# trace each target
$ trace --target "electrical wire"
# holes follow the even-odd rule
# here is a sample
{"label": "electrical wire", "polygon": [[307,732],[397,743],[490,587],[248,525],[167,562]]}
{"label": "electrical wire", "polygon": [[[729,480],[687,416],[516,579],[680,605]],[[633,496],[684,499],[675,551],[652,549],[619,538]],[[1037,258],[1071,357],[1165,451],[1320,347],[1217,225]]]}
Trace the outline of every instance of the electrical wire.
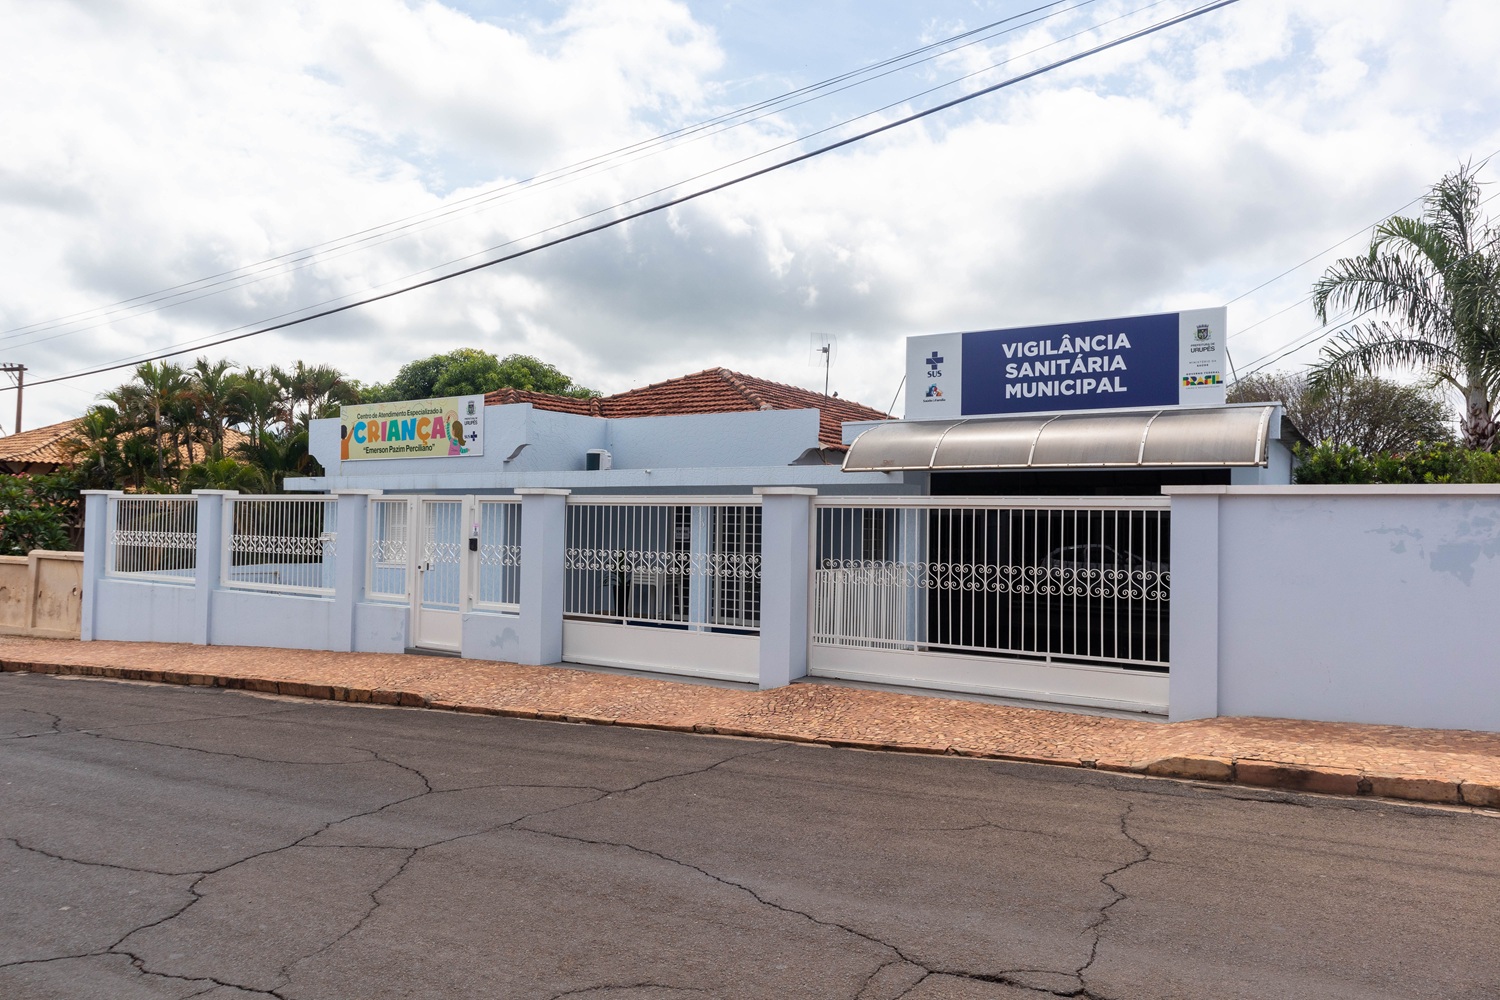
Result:
{"label": "electrical wire", "polygon": [[[1374,311],[1376,307],[1370,307],[1355,315],[1349,315],[1347,311],[1342,317],[1322,323],[1319,327],[1278,346],[1251,362],[1242,378],[1247,378],[1280,360],[1338,332],[1348,324],[1357,320]],[[1226,337],[1226,341],[1312,300],[1311,294]],[[1272,282],[1281,278],[1365,232],[1372,230],[1381,223],[1377,223],[1363,229],[1318,255],[1279,275]],[[1425,194],[1406,203],[1398,212],[1426,198]],[[1478,202],[1481,207],[1500,196],[1499,192]],[[1481,160],[1481,167],[1500,152],[1498,150]],[[1385,218],[1392,218],[1397,213],[1393,213]],[[1266,282],[1252,291],[1265,286]]]}
{"label": "electrical wire", "polygon": [[1240,0],[1215,0],[1041,66],[971,92],[733,178],[667,200],[503,256],[376,295],[300,317],[190,347],[178,348],[135,361],[110,364],[33,382],[34,387],[105,373],[146,361],[164,360],[207,347],[232,342],[290,327],[367,305],[504,263],[628,223],[865,140],[966,103],[1235,4]]}
{"label": "electrical wire", "polygon": [[[1160,5],[1168,0],[1154,0],[1146,5],[991,65],[872,110],[761,150],[757,152],[583,215],[472,253],[393,278],[380,284],[366,287],[363,291],[372,291],[486,255],[586,220],[645,200],[686,184],[712,176],[841,129],[908,103],[915,99],[943,90],[1018,60]],[[387,235],[365,245],[345,248],[340,252],[313,258],[305,258],[277,274],[283,274],[394,241],[406,234]],[[233,332],[259,323],[295,315],[301,312],[335,304],[363,293],[353,292],[304,306],[270,317],[265,317],[222,332]],[[108,325],[107,320],[92,325],[69,330],[46,337],[35,337],[26,341],[25,346],[33,346]],[[230,289],[220,289],[170,302],[161,308],[169,308],[200,300]],[[986,36],[981,41],[1017,29],[1013,28]],[[1017,26],[1026,27],[1046,19],[1040,18]],[[1068,11],[1074,10],[1096,0],[1085,0]],[[231,286],[236,289],[252,282],[248,280]],[[199,339],[205,342],[220,334],[213,334]],[[142,315],[156,310],[142,310],[132,315]],[[412,231],[419,232],[433,226],[426,226]],[[144,352],[136,357],[145,358]]]}
{"label": "electrical wire", "polygon": [[[1031,9],[754,104],[565,166],[465,197],[430,210],[247,265],[69,315],[0,331],[0,340],[44,332],[95,318],[106,321],[123,313],[131,317],[178,306],[354,252],[369,249],[451,221],[453,216],[468,214],[494,202],[537,190],[549,184],[610,168],[728,131],[873,81],[994,38],[1088,6],[1098,0],[1079,0],[1059,11],[1068,0],[1055,0]],[[70,331],[79,332],[98,328],[103,322]],[[1048,10],[1052,12],[1028,21],[1021,20]],[[190,292],[218,289],[189,297]],[[1020,21],[1003,30],[995,29]]]}
{"label": "electrical wire", "polygon": [[[1152,2],[1069,35],[1064,36],[991,65],[872,110],[767,148],[713,168],[568,220],[444,262],[401,275],[361,290],[323,300],[178,344],[186,352],[219,343],[214,338],[249,328],[258,324],[283,319],[344,302],[364,293],[394,286],[423,275],[432,274],[465,261],[482,257],[591,219],[638,203],[696,181],[705,179],[789,148],[798,146],[813,138],[840,130],[856,123],[909,103],[913,100],[948,88],[1003,66],[1161,5],[1167,0],[1154,0]],[[31,339],[25,346],[34,346],[108,324],[102,324]],[[149,350],[117,360],[120,365],[151,360]],[[173,304],[195,301],[219,293],[208,292]],[[1039,22],[1031,21],[1019,26],[1023,27]],[[987,38],[1006,32],[997,32],[983,37]],[[340,253],[324,259],[335,259]],[[1073,11],[1083,4],[1068,9]],[[359,248],[344,253],[357,252]],[[297,265],[309,266],[310,262]]]}

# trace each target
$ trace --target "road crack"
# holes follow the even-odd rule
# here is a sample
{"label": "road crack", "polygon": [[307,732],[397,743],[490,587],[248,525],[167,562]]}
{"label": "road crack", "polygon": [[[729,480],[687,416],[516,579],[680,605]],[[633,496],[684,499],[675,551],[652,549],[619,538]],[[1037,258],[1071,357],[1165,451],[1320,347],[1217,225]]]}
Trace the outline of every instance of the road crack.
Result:
{"label": "road crack", "polygon": [[591,994],[609,991],[616,992],[620,991],[648,989],[697,994],[706,994],[706,990],[700,988],[677,986],[647,981],[627,984],[603,984],[565,991],[554,995],[548,1000],[564,1000],[571,997],[585,997]]}
{"label": "road crack", "polygon": [[1093,1000],[1102,1000],[1088,989],[1087,974],[1096,961],[1103,936],[1112,917],[1111,910],[1120,903],[1128,899],[1128,895],[1111,880],[1139,865],[1153,860],[1151,848],[1130,832],[1129,823],[1135,803],[1127,803],[1119,818],[1119,833],[1139,851],[1139,856],[1105,873],[1098,881],[1113,893],[1114,898],[1101,907],[1086,931],[1093,933],[1088,959],[1074,973],[1080,984],[1080,991],[1075,995]]}
{"label": "road crack", "polygon": [[[1098,940],[1110,909],[1127,897],[1108,880],[1128,869],[1150,859],[1149,850],[1131,835],[1128,828],[1129,805],[1121,821],[1122,834],[1142,851],[1142,855],[1106,873],[1099,880],[1116,896],[1102,907],[1099,916],[1087,929],[1096,932],[1089,959],[1079,970],[1073,972],[1045,969],[1011,969],[998,972],[978,972],[932,964],[910,954],[899,945],[853,926],[781,903],[762,894],[750,885],[717,874],[704,867],[664,853],[621,841],[567,834],[521,825],[540,815],[589,805],[609,797],[605,796],[591,801],[573,804],[520,819],[505,825],[519,832],[592,846],[622,849],[688,869],[712,881],[745,894],[761,906],[843,932],[891,953],[895,959],[883,963],[864,981],[856,995],[856,1000],[864,994],[882,970],[896,964],[908,964],[922,974],[895,998],[906,997],[928,978],[934,975],[1019,988],[1042,995],[1081,1000],[1103,1000],[1088,989],[1083,976],[1097,954]],[[1027,974],[1055,976],[1078,981],[1079,987],[1071,989],[1051,989],[1038,986],[1024,978]],[[745,754],[693,771],[640,783],[616,795],[673,777],[685,777],[704,772],[740,757],[754,755]],[[986,823],[976,827],[999,825]]]}
{"label": "road crack", "polygon": [[12,740],[29,739],[58,734],[62,732],[61,728],[62,720],[60,716],[50,712],[21,707],[19,711],[28,715],[42,716],[48,719],[48,729],[40,732],[26,733],[15,731],[7,735],[0,740]]}
{"label": "road crack", "polygon": [[205,874],[201,870],[179,871],[170,871],[137,867],[107,862],[85,860],[64,855],[26,844],[13,837],[3,837],[0,841],[10,843],[20,850],[36,854],[55,860],[85,866],[111,869],[135,873],[169,877],[180,877]]}

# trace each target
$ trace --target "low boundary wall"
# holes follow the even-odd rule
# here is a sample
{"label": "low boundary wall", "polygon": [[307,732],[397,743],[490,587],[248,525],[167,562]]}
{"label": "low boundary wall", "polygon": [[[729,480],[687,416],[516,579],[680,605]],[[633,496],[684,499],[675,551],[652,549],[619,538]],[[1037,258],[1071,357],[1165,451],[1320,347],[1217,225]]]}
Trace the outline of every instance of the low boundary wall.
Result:
{"label": "low boundary wall", "polygon": [[1496,655],[1496,604],[1500,597],[1500,486],[1169,487],[1174,519],[1174,555],[1170,716],[1174,720],[1225,716],[1258,716],[1440,728],[1500,731],[1500,661]]}
{"label": "low boundary wall", "polygon": [[[1172,518],[1170,672],[1165,678],[1110,674],[1107,698],[1140,709],[1166,705],[1172,721],[1223,716],[1262,716],[1500,732],[1500,670],[1495,659],[1495,603],[1500,594],[1500,486],[1397,486],[1389,487],[1169,487]],[[90,493],[82,579],[81,637],[401,653],[410,641],[410,606],[365,600],[367,493],[340,494],[332,596],[226,591],[220,584],[222,494],[204,490],[197,498],[193,577],[134,581],[104,574],[108,493]],[[759,636],[735,636],[735,650],[708,669],[773,688],[806,676],[810,666],[813,495],[781,489],[765,493]],[[541,664],[564,659],[564,493],[538,490],[524,496],[519,612],[471,611],[462,614],[462,653],[472,657]],[[955,683],[948,661],[922,664],[945,671],[944,677],[902,668],[891,649],[840,652],[842,676],[859,676],[866,661],[889,682],[938,686]],[[1084,700],[1054,679],[1035,685],[1038,695]],[[640,657],[618,644],[595,655],[634,663]],[[595,627],[592,646],[610,643],[610,635]],[[686,643],[715,637],[670,635]],[[1099,690],[1082,694],[1099,704]]]}
{"label": "low boundary wall", "polygon": [[83,587],[83,552],[34,550],[25,556],[0,556],[0,634],[25,635],[44,637],[73,638],[79,637]]}

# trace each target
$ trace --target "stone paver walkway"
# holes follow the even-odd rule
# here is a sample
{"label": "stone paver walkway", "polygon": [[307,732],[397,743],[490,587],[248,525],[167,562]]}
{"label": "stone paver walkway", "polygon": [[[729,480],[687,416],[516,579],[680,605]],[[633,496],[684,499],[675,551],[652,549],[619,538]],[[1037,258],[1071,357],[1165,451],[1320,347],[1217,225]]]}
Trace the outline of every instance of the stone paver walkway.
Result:
{"label": "stone paver walkway", "polygon": [[1174,724],[1086,715],[819,684],[799,684],[771,691],[753,691],[579,670],[467,659],[165,644],[33,639],[0,636],[0,669],[236,688],[266,693],[576,722],[690,731],[822,743],[848,747],[1008,759],[1313,791],[1500,808],[1500,734],[1257,718],[1227,718]]}

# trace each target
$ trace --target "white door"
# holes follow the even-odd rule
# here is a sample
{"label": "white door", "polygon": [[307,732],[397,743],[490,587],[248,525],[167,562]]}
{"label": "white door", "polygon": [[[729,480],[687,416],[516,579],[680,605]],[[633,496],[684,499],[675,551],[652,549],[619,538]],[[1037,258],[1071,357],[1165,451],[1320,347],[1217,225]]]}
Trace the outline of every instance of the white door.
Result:
{"label": "white door", "polygon": [[470,561],[468,544],[474,504],[472,497],[456,498],[423,498],[418,501],[418,544],[415,548],[415,585],[412,589],[413,645],[422,648],[456,652],[460,651],[462,614],[470,608]]}

